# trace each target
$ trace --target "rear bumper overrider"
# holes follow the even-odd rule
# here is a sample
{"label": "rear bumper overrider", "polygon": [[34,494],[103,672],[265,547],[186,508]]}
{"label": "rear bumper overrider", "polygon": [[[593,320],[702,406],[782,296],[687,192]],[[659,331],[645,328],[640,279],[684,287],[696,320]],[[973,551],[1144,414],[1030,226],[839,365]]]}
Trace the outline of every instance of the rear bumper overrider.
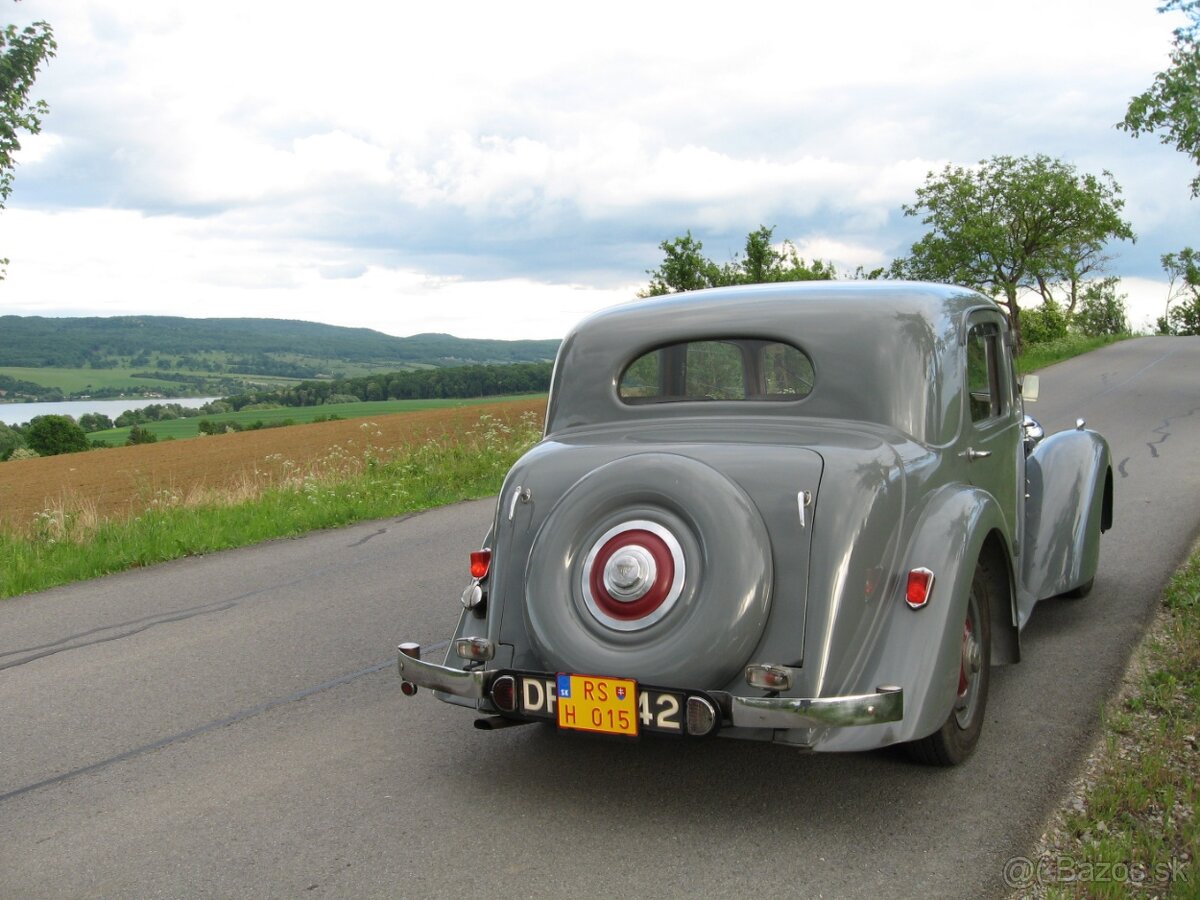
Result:
{"label": "rear bumper overrider", "polygon": [[[726,692],[706,692],[720,704],[727,726],[746,728],[781,729],[864,726],[899,721],[903,718],[903,691],[900,686],[879,686],[873,693],[833,697],[803,698],[770,696],[748,697],[733,695]],[[415,687],[424,687],[447,694],[474,700],[486,699],[491,682],[502,671],[479,668],[464,670],[419,659],[419,648],[404,644],[408,652],[398,652],[398,669],[403,684]],[[416,692],[406,687],[406,693]]]}

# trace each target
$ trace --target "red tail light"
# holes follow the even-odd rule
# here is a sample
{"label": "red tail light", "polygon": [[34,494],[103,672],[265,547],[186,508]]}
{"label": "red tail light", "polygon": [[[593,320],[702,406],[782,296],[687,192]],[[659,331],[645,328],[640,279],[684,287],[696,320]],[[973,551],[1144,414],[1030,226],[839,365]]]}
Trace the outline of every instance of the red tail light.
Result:
{"label": "red tail light", "polygon": [[912,569],[908,575],[905,600],[912,609],[919,609],[926,605],[930,598],[934,581],[934,573],[929,569],[923,567]]}
{"label": "red tail light", "polygon": [[486,548],[481,550],[471,552],[470,557],[470,573],[473,578],[481,580],[487,576],[490,569],[490,565],[492,556],[492,551]]}
{"label": "red tail light", "polygon": [[515,690],[515,679],[511,676],[501,675],[494,680],[491,687],[491,697],[497,708],[505,712],[514,712],[517,707],[517,702]]}

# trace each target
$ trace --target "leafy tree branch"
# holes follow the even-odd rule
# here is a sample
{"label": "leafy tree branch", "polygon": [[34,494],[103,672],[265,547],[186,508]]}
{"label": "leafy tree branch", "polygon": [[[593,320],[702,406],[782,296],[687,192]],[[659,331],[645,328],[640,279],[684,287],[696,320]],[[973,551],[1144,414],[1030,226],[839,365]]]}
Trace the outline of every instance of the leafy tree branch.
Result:
{"label": "leafy tree branch", "polygon": [[[38,71],[42,64],[55,55],[57,47],[50,25],[42,20],[23,28],[10,24],[0,30],[0,209],[4,208],[13,188],[15,155],[21,148],[20,137],[22,133],[36,134],[40,133],[42,117],[49,111],[44,100],[30,100],[30,94]],[[3,277],[3,267],[9,260],[0,260],[0,277]]]}

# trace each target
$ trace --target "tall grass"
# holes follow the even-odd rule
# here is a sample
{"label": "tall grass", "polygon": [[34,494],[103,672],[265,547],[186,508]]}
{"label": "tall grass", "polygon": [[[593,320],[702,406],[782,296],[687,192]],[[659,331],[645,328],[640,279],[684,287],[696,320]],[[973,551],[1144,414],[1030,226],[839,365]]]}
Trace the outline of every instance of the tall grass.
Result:
{"label": "tall grass", "polygon": [[1197,762],[1200,738],[1200,551],[1196,551],[1171,579],[1164,596],[1162,612],[1137,650],[1124,690],[1105,710],[1104,742],[1089,761],[1085,775],[1078,781],[1075,801],[1059,812],[1036,850],[1040,863],[1037,879],[1049,898],[1200,897],[1200,874],[1196,867],[1200,844],[1200,777]]}
{"label": "tall grass", "polygon": [[1016,362],[1018,371],[1023,374],[1078,356],[1115,342],[1137,336],[1129,334],[1124,335],[1086,336],[1074,334],[1069,334],[1062,339],[1032,344],[1025,344]]}
{"label": "tall grass", "polygon": [[364,423],[362,439],[351,449],[335,446],[325,458],[303,468],[277,455],[267,458],[232,489],[184,494],[160,489],[142,512],[126,517],[100,518],[85,499],[38,512],[23,532],[0,532],[0,598],[7,597],[190,555],[201,554],[371,519],[384,518],[495,493],[514,460],[540,437],[540,422],[528,412],[513,427],[486,413],[464,432],[447,434],[412,447],[384,448],[373,442],[373,424]]}

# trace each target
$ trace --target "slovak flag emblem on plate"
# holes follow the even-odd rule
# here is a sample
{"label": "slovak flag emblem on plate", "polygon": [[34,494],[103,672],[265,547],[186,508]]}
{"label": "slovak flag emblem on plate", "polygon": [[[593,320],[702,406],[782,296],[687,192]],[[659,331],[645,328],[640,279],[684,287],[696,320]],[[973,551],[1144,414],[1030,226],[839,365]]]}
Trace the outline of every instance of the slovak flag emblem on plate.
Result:
{"label": "slovak flag emblem on plate", "polygon": [[626,697],[626,688],[623,686],[616,686],[616,694],[619,701],[624,701]]}

